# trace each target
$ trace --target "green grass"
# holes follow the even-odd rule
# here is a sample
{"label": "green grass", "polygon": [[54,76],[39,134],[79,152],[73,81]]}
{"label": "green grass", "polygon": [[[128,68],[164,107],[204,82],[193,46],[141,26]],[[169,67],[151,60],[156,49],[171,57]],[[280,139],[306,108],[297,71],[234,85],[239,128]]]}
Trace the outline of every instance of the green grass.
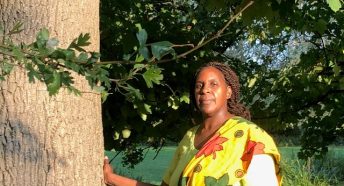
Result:
{"label": "green grass", "polygon": [[[123,166],[122,165],[121,160],[122,160],[120,155],[115,158],[111,163],[112,167],[114,167],[117,173],[133,178],[138,179],[142,181],[160,185],[165,169],[168,167],[174,153],[176,147],[163,147],[157,157],[154,160],[155,154],[156,156],[155,150],[150,150],[147,152],[143,161],[137,165],[136,165],[134,169],[130,169]],[[109,158],[110,159],[115,156],[116,153],[107,151],[106,154]]]}
{"label": "green grass", "polygon": [[[307,163],[297,159],[297,153],[300,148],[298,147],[280,147],[279,149],[282,156],[282,168],[284,177],[283,186],[293,185],[306,186],[344,185],[344,147],[330,147],[328,155],[324,160],[311,160]],[[139,163],[133,170],[122,166],[121,161],[121,155],[117,156],[111,163],[117,173],[146,182],[156,184],[160,184],[161,181],[166,168],[167,168],[175,150],[175,147],[164,147],[155,159],[155,150],[149,150],[146,154],[143,162]],[[108,151],[105,154],[111,159],[117,153]],[[337,182],[341,181],[341,183]]]}
{"label": "green grass", "polygon": [[281,148],[281,153],[284,157],[282,160],[283,177],[284,177],[283,185],[313,186],[320,186],[337,185],[344,186],[344,147],[330,147],[329,152],[325,158],[320,160],[318,159],[311,158],[306,161],[304,161],[297,159],[297,153],[300,148]]}

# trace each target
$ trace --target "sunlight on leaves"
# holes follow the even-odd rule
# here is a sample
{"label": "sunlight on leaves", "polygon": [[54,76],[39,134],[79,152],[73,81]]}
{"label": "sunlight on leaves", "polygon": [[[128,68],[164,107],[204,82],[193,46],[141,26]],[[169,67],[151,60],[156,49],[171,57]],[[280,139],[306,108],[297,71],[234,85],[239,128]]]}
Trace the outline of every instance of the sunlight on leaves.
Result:
{"label": "sunlight on leaves", "polygon": [[161,69],[157,67],[151,66],[153,67],[148,68],[146,72],[142,73],[144,74],[142,75],[145,81],[148,88],[153,88],[153,83],[158,84],[160,84],[160,82],[163,78],[163,75],[161,73]]}
{"label": "sunlight on leaves", "polygon": [[340,0],[326,0],[330,7],[334,12],[337,12],[341,7],[342,6]]}

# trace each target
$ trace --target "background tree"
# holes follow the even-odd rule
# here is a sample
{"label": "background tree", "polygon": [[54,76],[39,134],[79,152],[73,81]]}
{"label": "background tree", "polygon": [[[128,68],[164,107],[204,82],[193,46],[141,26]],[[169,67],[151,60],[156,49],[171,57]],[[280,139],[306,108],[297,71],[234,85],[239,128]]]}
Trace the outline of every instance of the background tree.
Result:
{"label": "background tree", "polygon": [[[115,81],[115,89],[103,106],[107,147],[125,151],[129,157],[142,157],[134,144],[143,142],[147,142],[157,148],[167,140],[177,141],[192,122],[188,116],[194,115],[187,99],[189,92],[189,83],[193,71],[203,63],[209,60],[219,60],[229,62],[240,75],[243,86],[243,101],[252,109],[254,121],[258,123],[271,132],[278,134],[292,133],[303,136],[302,143],[303,148],[301,156],[324,155],[328,146],[341,136],[343,131],[342,103],[343,102],[342,85],[343,80],[341,60],[343,53],[341,25],[343,14],[340,1],[293,1],[257,0],[246,10],[215,40],[191,53],[186,52],[213,37],[226,23],[231,18],[250,1],[205,0],[201,1],[133,1],[116,3],[104,0],[101,3],[101,31],[102,60],[107,64],[116,64],[110,67],[112,78],[131,77],[134,71],[137,78],[128,78],[126,87]],[[244,59],[229,55],[228,50],[233,47],[238,49],[238,41],[243,41],[247,44],[237,51],[244,53]],[[153,63],[158,70],[154,71],[142,70],[131,70],[138,68],[133,64],[146,64],[148,60]],[[161,40],[171,41],[159,46],[166,55],[157,57],[151,47]],[[150,77],[153,83],[149,87],[147,81]],[[297,50],[297,55],[291,53],[293,47]],[[165,63],[172,58],[178,59],[176,61]],[[122,135],[129,130],[131,135]]]}
{"label": "background tree", "polygon": [[[343,136],[343,95],[343,41],[342,24],[344,16],[340,1],[320,1],[316,2],[308,1],[293,2],[289,1],[281,2],[272,2],[270,8],[265,8],[263,12],[270,12],[257,24],[252,24],[247,38],[262,48],[269,46],[257,61],[260,65],[260,71],[255,71],[250,80],[251,89],[247,92],[255,115],[260,117],[261,121],[279,124],[285,131],[293,131],[302,136],[300,140],[302,147],[299,157],[322,156],[327,152],[328,146]],[[248,17],[253,16],[248,9]]]}
{"label": "background tree", "polygon": [[[100,93],[93,92],[84,77],[73,74],[73,80],[68,78],[69,73],[65,70],[54,70],[53,67],[58,67],[57,63],[50,64],[46,57],[50,51],[54,51],[57,44],[57,39],[50,39],[47,30],[42,30],[36,37],[36,33],[43,27],[47,27],[53,37],[59,38],[60,45],[66,47],[82,32],[88,32],[91,36],[89,50],[99,51],[99,1],[88,0],[66,1],[37,0],[33,1],[24,0],[12,1],[5,0],[0,2],[1,38],[1,78],[5,78],[0,84],[0,138],[2,142],[0,146],[0,185],[102,185],[102,169],[103,147]],[[76,96],[63,88],[55,97],[48,94],[56,94],[59,87],[63,84],[68,84],[68,80],[80,91],[81,96]],[[69,49],[60,54],[65,58],[73,56]],[[18,34],[14,34],[20,31],[16,25],[18,21],[23,22],[23,31]],[[2,76],[11,70],[13,71],[7,76]],[[37,79],[44,80],[41,84]],[[27,82],[35,80],[34,84]],[[9,38],[11,34],[13,44]],[[30,45],[23,44],[34,42]],[[12,55],[16,58],[8,57]]]}
{"label": "background tree", "polygon": [[[110,67],[110,74],[115,87],[103,105],[104,111],[104,118],[106,146],[109,150],[114,147],[118,150],[123,150],[132,162],[138,162],[143,156],[142,149],[137,149],[135,144],[143,142],[158,149],[167,141],[177,142],[189,127],[194,124],[191,120],[191,114],[195,114],[189,101],[189,84],[194,72],[201,64],[210,59],[214,60],[223,58],[219,54],[224,52],[234,41],[237,35],[235,27],[225,30],[240,15],[239,10],[243,11],[247,3],[243,3],[240,7],[239,1],[222,12],[208,12],[204,7],[193,1],[168,1],[164,2],[150,1],[145,2],[135,1],[115,3],[111,1],[101,1],[101,49],[102,56],[101,60],[103,64],[115,64]],[[124,83],[118,80],[124,77],[128,80]],[[129,130],[131,131],[130,136],[122,135]],[[228,40],[215,40],[219,37],[224,37]]]}

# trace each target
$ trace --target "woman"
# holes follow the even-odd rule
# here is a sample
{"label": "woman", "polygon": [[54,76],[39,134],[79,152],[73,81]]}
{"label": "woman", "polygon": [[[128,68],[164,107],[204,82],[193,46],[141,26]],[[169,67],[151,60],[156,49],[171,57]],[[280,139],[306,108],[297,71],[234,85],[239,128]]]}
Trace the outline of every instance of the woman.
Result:
{"label": "woman", "polygon": [[[170,186],[185,185],[192,186],[215,185],[234,185],[275,186],[280,184],[279,167],[280,156],[273,140],[265,131],[249,121],[250,117],[250,113],[244,106],[239,103],[239,81],[237,76],[233,70],[225,64],[217,62],[210,62],[201,67],[195,74],[194,93],[191,97],[197,109],[201,112],[203,121],[199,125],[192,128],[187,132],[179,144],[171,163],[164,176],[161,186]],[[104,174],[105,182],[110,185],[119,185],[128,186],[132,185],[139,186],[148,184],[117,175],[113,173],[107,159],[105,159],[104,168]]]}

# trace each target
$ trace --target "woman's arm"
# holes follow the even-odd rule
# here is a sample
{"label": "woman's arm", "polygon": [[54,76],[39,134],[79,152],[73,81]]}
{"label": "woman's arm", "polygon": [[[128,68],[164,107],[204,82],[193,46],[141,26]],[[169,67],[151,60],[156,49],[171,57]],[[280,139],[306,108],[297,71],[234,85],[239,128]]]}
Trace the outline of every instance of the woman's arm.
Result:
{"label": "woman's arm", "polygon": [[[151,184],[145,183],[132,179],[113,173],[112,168],[107,157],[105,157],[104,162],[103,168],[104,176],[104,180],[105,184],[112,186],[154,186]],[[168,186],[166,183],[162,182],[161,186]]]}
{"label": "woman's arm", "polygon": [[275,166],[273,158],[270,155],[266,154],[258,154],[260,155],[255,155],[253,156],[250,164],[247,171],[247,180],[249,184],[249,185],[260,186],[277,186],[278,184],[277,178],[275,170]]}

